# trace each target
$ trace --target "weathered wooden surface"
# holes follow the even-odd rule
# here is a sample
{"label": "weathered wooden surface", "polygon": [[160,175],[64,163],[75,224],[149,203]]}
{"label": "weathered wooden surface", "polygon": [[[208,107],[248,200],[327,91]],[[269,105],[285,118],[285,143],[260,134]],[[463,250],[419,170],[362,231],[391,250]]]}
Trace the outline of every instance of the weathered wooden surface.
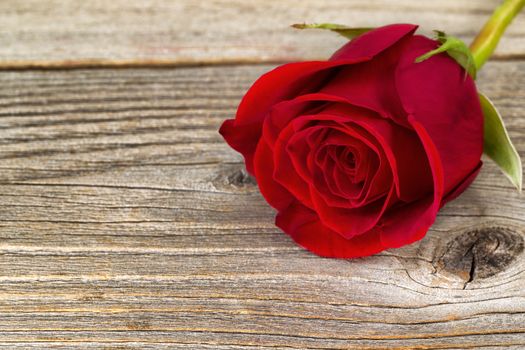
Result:
{"label": "weathered wooden surface", "polygon": [[[344,40],[328,33],[295,31],[286,26],[296,22],[338,22],[358,26],[374,26],[380,23],[410,22],[423,24],[422,30],[442,29],[469,40],[500,0],[444,1],[334,0],[242,1],[238,0],[64,1],[0,1],[0,68],[27,68],[19,71],[0,71],[0,348],[17,349],[403,349],[525,348],[525,196],[517,194],[489,161],[476,181],[462,197],[446,206],[426,238],[416,244],[363,259],[349,261],[322,259],[300,249],[273,225],[273,211],[262,199],[252,179],[245,175],[240,156],[227,147],[216,132],[222,120],[232,117],[240,97],[253,80],[274,65],[181,67],[185,64],[265,62],[326,58]],[[503,114],[517,148],[525,156],[525,16],[520,16],[510,28],[496,53],[497,62],[489,63],[479,77],[480,88],[493,98]],[[27,70],[28,67],[104,66],[173,66],[168,69]]]}
{"label": "weathered wooden surface", "polygon": [[[2,0],[0,4],[0,66],[18,67],[109,64],[114,65],[164,65],[188,63],[284,61],[302,59],[323,59],[345,40],[319,31],[306,33],[288,28],[291,23],[306,22],[335,22],[356,26],[374,26],[398,22],[419,23],[427,34],[434,29],[441,29],[467,40],[471,39],[500,0],[442,0],[438,1],[404,0],[399,1],[383,0],[259,0],[255,1],[229,0],[198,1],[194,0],[99,0],[95,1],[25,0]],[[523,56],[525,52],[525,15],[511,26],[495,54],[500,58]]]}
{"label": "weathered wooden surface", "polygon": [[[525,256],[522,251],[525,232],[525,197],[515,192],[489,161],[477,180],[463,196],[445,207],[428,236],[419,243],[368,258],[350,261],[322,259],[298,248],[290,239],[273,226],[273,212],[263,200],[252,180],[244,174],[240,156],[226,146],[216,131],[222,120],[232,116],[243,92],[257,76],[271,68],[270,64],[162,69],[105,69],[61,71],[5,71],[0,73],[0,346],[15,349],[37,348],[76,349],[369,349],[412,348],[425,349],[525,347]],[[525,155],[525,61],[491,62],[479,77],[480,86],[500,107],[518,149]]]}

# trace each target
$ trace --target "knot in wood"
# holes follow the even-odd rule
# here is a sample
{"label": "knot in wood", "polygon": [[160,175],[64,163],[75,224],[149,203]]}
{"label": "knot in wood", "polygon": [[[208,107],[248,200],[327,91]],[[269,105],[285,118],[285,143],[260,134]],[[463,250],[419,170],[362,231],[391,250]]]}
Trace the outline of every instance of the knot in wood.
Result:
{"label": "knot in wood", "polygon": [[446,245],[444,252],[438,260],[436,266],[438,270],[454,274],[460,277],[465,281],[465,285],[475,280],[487,278],[494,275],[503,270],[510,265],[523,250],[524,246],[523,237],[519,234],[508,228],[500,227],[487,227],[467,231],[457,236]]}
{"label": "knot in wood", "polygon": [[243,168],[238,168],[238,164],[235,168],[224,169],[213,181],[214,187],[221,189],[234,188],[238,190],[247,191],[255,190],[257,184],[255,179]]}
{"label": "knot in wood", "polygon": [[238,169],[229,175],[227,178],[228,183],[233,186],[237,187],[252,186],[256,185],[256,182],[254,178],[247,173],[245,169]]}

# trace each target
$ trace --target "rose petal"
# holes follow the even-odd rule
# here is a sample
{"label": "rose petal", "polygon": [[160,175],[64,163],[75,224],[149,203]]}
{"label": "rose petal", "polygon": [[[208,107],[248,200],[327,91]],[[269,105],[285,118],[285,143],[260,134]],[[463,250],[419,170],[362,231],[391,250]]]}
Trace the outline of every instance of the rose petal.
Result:
{"label": "rose petal", "polygon": [[396,81],[401,100],[406,111],[418,121],[427,132],[434,144],[440,157],[443,167],[445,186],[445,193],[450,192],[472,172],[478,165],[482,153],[483,141],[483,117],[474,82],[452,58],[445,54],[437,55],[421,63],[413,63],[416,57],[435,48],[437,42],[421,36],[414,36],[400,62],[396,74]]}
{"label": "rose petal", "polygon": [[263,138],[258,143],[254,158],[254,166],[255,176],[261,193],[266,200],[270,205],[278,210],[281,210],[287,207],[294,199],[290,192],[283,187],[273,179],[274,166],[273,157],[273,153]]}
{"label": "rose petal", "polygon": [[[395,81],[395,74],[398,63],[404,52],[410,37],[406,36],[396,44],[386,50],[372,60],[358,64],[342,67],[335,77],[318,92],[344,98],[354,105],[369,109],[374,111],[384,118],[389,118],[402,125],[407,126],[404,109],[397,93],[397,89]],[[374,45],[375,43],[367,41],[365,45]]]}
{"label": "rose petal", "polygon": [[480,161],[478,165],[463,181],[457,187],[450,191],[442,201],[441,206],[443,206],[448,202],[456,198],[457,197],[466,190],[470,184],[474,181],[477,176],[478,175],[483,163]]}
{"label": "rose petal", "polygon": [[[237,126],[236,127],[234,119],[230,119],[224,121],[219,130],[219,132],[228,144],[231,147],[243,155],[245,160],[246,168],[250,174],[254,175],[253,162],[254,154],[258,139],[259,139],[259,124],[249,124]],[[253,136],[253,140],[249,138]]]}
{"label": "rose petal", "polygon": [[386,248],[382,246],[378,231],[374,230],[350,239],[346,239],[322,224],[315,213],[298,202],[295,202],[284,210],[279,213],[276,218],[276,225],[293,238],[296,243],[319,256],[337,258],[353,258],[367,256],[378,253]]}
{"label": "rose petal", "polygon": [[273,175],[274,179],[282,185],[296,197],[300,201],[308,207],[314,207],[310,198],[309,185],[298,173],[294,166],[287,148],[289,139],[295,132],[294,128],[290,125],[281,132],[274,146],[273,152],[274,164],[274,170]]}
{"label": "rose petal", "polygon": [[381,227],[381,240],[383,245],[389,247],[399,247],[403,245],[411,243],[422,238],[434,222],[437,215],[444,192],[444,178],[443,165],[438,151],[432,139],[423,125],[413,117],[409,115],[408,120],[418,134],[425,148],[431,168],[433,176],[434,190],[433,196],[429,196],[420,200],[390,211],[383,219]]}
{"label": "rose petal", "polygon": [[379,221],[387,209],[398,200],[395,194],[395,189],[393,185],[386,197],[370,202],[360,207],[346,208],[331,206],[326,203],[324,196],[322,196],[318,189],[311,185],[310,193],[315,209],[322,223],[339,234],[348,239],[364,233],[372,229]]}
{"label": "rose petal", "polygon": [[333,55],[330,59],[332,61],[337,60],[354,59],[358,57],[373,57],[381,53],[392,46],[403,38],[411,35],[417,30],[418,26],[411,24],[393,24],[377,28],[362,35],[347,43],[335,53]]}

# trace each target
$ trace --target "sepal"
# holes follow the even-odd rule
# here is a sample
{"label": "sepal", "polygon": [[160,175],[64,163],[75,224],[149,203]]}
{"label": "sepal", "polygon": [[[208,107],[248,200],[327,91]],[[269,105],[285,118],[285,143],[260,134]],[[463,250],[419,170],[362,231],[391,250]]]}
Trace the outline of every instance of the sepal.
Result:
{"label": "sepal", "polygon": [[516,188],[520,191],[522,190],[522,175],[523,173],[521,159],[516,149],[512,143],[501,116],[491,101],[483,94],[479,93],[480,101],[484,117],[484,153],[495,162]]}
{"label": "sepal", "polygon": [[302,23],[304,24],[294,24],[290,26],[297,29],[323,29],[332,31],[337,33],[343,36],[348,39],[352,39],[360,35],[369,31],[373,30],[375,28],[365,28],[367,27],[359,28],[354,28],[343,25],[338,24],[326,23],[316,23],[308,24]]}
{"label": "sepal", "polygon": [[436,38],[441,44],[439,47],[416,58],[415,62],[419,63],[428,59],[435,55],[445,52],[455,60],[459,65],[463,67],[468,74],[474,79],[476,78],[476,68],[472,54],[468,47],[461,39],[448,35],[441,31],[435,30]]}

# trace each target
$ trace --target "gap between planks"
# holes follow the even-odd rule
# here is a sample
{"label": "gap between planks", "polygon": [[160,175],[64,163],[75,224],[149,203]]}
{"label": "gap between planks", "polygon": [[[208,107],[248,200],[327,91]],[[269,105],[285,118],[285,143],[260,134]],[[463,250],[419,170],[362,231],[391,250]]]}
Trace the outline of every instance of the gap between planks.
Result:
{"label": "gap between planks", "polygon": [[[157,60],[138,60],[134,59],[124,60],[107,60],[103,59],[97,60],[90,60],[40,61],[36,60],[32,61],[0,61],[0,71],[48,70],[65,70],[88,69],[104,69],[108,68],[115,69],[134,69],[153,68],[166,69],[214,66],[258,65],[279,65],[288,63],[297,62],[292,60],[280,60],[271,58],[267,59],[242,58],[229,58],[198,60],[200,61],[176,59],[170,60],[155,59]],[[500,54],[494,53],[489,60],[496,61],[516,61],[525,59],[525,53],[513,54]],[[307,60],[327,60],[328,57],[319,57]]]}

